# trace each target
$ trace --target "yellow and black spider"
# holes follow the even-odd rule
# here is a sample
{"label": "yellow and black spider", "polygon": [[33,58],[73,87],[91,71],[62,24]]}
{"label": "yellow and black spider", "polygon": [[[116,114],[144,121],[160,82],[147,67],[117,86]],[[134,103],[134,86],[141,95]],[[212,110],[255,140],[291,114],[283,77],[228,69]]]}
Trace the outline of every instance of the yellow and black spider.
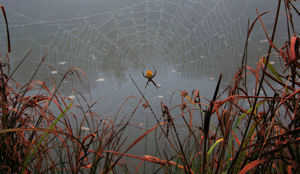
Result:
{"label": "yellow and black spider", "polygon": [[154,75],[153,73],[149,68],[146,72],[146,76],[144,73],[145,67],[142,73],[145,78],[148,79],[145,87],[146,88],[149,82],[152,82],[157,89],[158,87],[154,81],[152,80],[156,75],[156,70],[154,67]]}

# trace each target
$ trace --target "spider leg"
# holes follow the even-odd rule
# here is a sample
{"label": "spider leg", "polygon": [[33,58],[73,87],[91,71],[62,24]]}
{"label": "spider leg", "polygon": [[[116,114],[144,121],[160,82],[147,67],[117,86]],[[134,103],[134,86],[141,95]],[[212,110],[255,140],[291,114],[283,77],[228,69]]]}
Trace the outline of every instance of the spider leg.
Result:
{"label": "spider leg", "polygon": [[153,83],[156,88],[158,88],[158,87],[154,81],[152,80],[150,81]]}
{"label": "spider leg", "polygon": [[142,73],[145,78],[147,78],[144,73],[143,71]]}
{"label": "spider leg", "polygon": [[146,88],[150,80],[148,80],[145,86],[145,88]]}
{"label": "spider leg", "polygon": [[154,71],[155,69],[154,74],[152,78],[154,78],[156,75],[156,70],[154,66]]}

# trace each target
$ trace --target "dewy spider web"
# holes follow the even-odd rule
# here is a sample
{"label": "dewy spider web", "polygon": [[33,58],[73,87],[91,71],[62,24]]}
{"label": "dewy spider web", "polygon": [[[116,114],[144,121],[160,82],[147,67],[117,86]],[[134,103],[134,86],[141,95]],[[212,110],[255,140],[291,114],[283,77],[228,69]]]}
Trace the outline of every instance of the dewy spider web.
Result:
{"label": "dewy spider web", "polygon": [[[104,72],[108,77],[114,76],[120,79],[126,79],[125,71],[140,71],[146,66],[155,66],[162,75],[170,71],[178,73],[184,77],[194,79],[198,79],[204,76],[217,77],[220,72],[225,76],[234,72],[236,67],[240,65],[242,50],[245,41],[247,22],[248,18],[252,19],[256,16],[254,7],[260,6],[259,1],[241,0],[140,0],[133,4],[125,7],[105,12],[80,17],[54,20],[48,20],[40,19],[38,15],[33,17],[21,13],[16,9],[7,9],[9,25],[11,32],[13,51],[10,56],[12,65],[16,65],[29,49],[34,48],[29,60],[22,67],[22,75],[31,74],[33,64],[38,64],[41,57],[46,53],[48,54],[46,62],[63,73],[71,64],[84,70],[93,83],[103,80],[99,77],[99,72]],[[6,48],[4,26],[1,18],[1,47],[1,53],[5,53]],[[45,77],[58,73],[54,70],[44,68],[41,77]],[[1,5],[6,5],[7,1],[0,1]]]}

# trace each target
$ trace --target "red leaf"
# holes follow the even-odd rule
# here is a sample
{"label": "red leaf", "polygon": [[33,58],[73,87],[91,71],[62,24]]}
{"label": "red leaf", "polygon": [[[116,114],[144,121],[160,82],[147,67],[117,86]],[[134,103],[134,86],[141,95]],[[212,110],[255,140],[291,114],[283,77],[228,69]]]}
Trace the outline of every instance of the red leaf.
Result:
{"label": "red leaf", "polygon": [[231,131],[235,139],[239,146],[241,145],[241,143],[238,138],[234,132],[235,131]]}
{"label": "red leaf", "polygon": [[266,161],[270,159],[264,158],[264,159],[256,160],[246,165],[239,173],[240,174],[246,174],[246,172],[247,172],[255,167],[260,164],[265,162]]}
{"label": "red leaf", "polygon": [[292,174],[292,168],[293,168],[290,164],[287,168],[288,174]]}
{"label": "red leaf", "polygon": [[299,48],[299,46],[300,42],[299,44],[300,40],[299,37],[298,37],[294,35],[291,39],[290,48],[290,54],[291,60],[296,60],[296,59],[299,55],[299,50],[298,52]]}

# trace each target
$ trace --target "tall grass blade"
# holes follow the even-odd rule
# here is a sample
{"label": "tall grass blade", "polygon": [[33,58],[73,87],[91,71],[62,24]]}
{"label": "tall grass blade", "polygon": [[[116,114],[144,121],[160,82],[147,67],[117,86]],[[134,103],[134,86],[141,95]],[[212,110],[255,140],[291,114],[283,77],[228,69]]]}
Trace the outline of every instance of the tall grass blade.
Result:
{"label": "tall grass blade", "polygon": [[0,5],[1,11],[2,9],[2,14],[3,14],[6,26],[7,40],[8,53],[12,52],[11,51],[10,36],[9,31],[7,18],[6,14],[5,9],[4,7]]}
{"label": "tall grass blade", "polygon": [[203,158],[203,173],[205,173],[206,165],[206,157],[208,157],[204,154],[206,154],[207,143],[209,128],[211,116],[214,105],[215,100],[216,100],[220,85],[222,77],[222,74],[220,74],[219,78],[214,94],[212,101],[211,101],[208,109],[205,115],[204,124],[204,150],[203,155],[204,153]]}

